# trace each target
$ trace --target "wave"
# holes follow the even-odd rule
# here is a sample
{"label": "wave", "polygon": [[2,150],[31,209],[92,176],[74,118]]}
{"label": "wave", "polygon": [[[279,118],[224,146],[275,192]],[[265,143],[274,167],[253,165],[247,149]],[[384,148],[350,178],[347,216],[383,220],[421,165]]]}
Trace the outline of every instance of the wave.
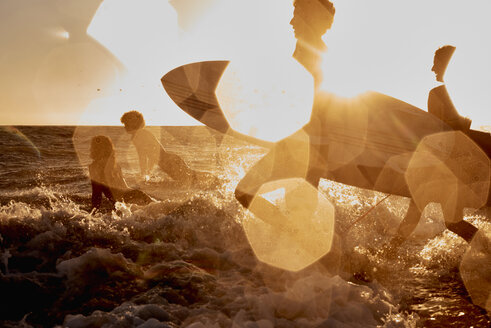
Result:
{"label": "wave", "polygon": [[[92,213],[82,210],[80,204],[53,195],[49,208],[15,201],[0,207],[2,273],[0,282],[6,304],[0,310],[0,316],[5,319],[4,324],[17,324],[27,315],[23,322],[34,326],[61,325],[69,327],[110,326],[229,327],[353,327],[415,327],[419,316],[401,311],[397,299],[377,281],[354,283],[328,272],[321,262],[296,273],[276,269],[257,261],[239,222],[241,216],[246,215],[234,201],[215,192],[199,194],[184,202],[168,200],[140,206],[118,203],[116,210],[105,213]],[[50,192],[39,188],[31,193]]]}

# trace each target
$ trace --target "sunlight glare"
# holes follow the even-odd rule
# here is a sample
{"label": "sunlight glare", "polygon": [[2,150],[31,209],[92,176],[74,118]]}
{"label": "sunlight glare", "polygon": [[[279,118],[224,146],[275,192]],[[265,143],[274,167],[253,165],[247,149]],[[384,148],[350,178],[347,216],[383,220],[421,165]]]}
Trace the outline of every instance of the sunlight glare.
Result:
{"label": "sunlight glare", "polygon": [[[290,271],[298,271],[312,264],[331,250],[332,243],[334,236],[334,208],[330,201],[304,179],[298,178],[271,181],[262,186],[251,203],[250,211],[259,215],[244,221],[243,226],[249,242],[258,259],[270,265]],[[261,196],[274,194],[276,200],[275,204],[270,203]],[[274,211],[268,210],[272,205],[275,209]]]}
{"label": "sunlight glare", "polygon": [[[177,16],[175,10],[167,1],[149,0],[140,1],[122,0],[106,0],[101,4],[88,29],[88,33],[111,51],[124,64],[126,71],[114,85],[111,92],[105,99],[92,102],[83,116],[84,124],[90,124],[91,119],[101,121],[101,115],[104,122],[119,125],[119,118],[124,112],[135,109],[141,111],[149,125],[183,125],[196,124],[191,118],[187,118],[170,99],[162,88],[160,81],[162,75],[182,63],[178,60],[178,37]],[[94,117],[93,112],[101,113]]]}
{"label": "sunlight glare", "polygon": [[217,90],[217,96],[222,108],[231,127],[244,134],[269,141],[277,141],[292,134],[309,121],[313,100],[313,79],[302,67],[289,58],[284,61],[268,62],[261,63],[261,58],[256,61],[232,61],[225,71]]}
{"label": "sunlight glare", "polygon": [[130,72],[145,75],[161,75],[167,71],[162,70],[172,67],[172,57],[177,41],[177,15],[174,9],[167,1],[147,0],[134,1],[130,0],[105,0],[98,9],[88,29],[88,33],[110,50],[120,59]]}
{"label": "sunlight glare", "polygon": [[[125,65],[128,71],[127,77],[118,84],[128,93],[138,94],[142,84],[150,90],[138,100],[138,106],[142,111],[166,113],[155,120],[154,124],[171,125],[182,113],[157,83],[161,76],[177,66],[204,60],[230,60],[231,64],[226,71],[218,91],[227,118],[232,127],[240,132],[269,140],[278,140],[302,126],[310,114],[312,99],[311,82],[305,82],[309,74],[291,57],[296,42],[290,22],[293,14],[292,1],[273,0],[269,1],[217,0],[207,2],[207,8],[199,13],[193,12],[193,22],[185,24],[188,30],[179,30],[177,13],[167,1],[147,0],[137,2],[128,0],[106,0],[101,4],[87,32],[112,51]],[[491,47],[482,41],[481,32],[491,31],[490,22],[486,16],[491,6],[490,1],[478,0],[464,6],[459,2],[415,0],[407,4],[385,0],[374,2],[346,1],[334,1],[336,12],[333,27],[322,37],[329,48],[323,59],[324,82],[321,88],[344,97],[353,97],[369,90],[385,93],[426,110],[428,91],[437,84],[431,70],[434,51],[445,44],[452,44],[458,48],[449,64],[445,80],[452,99],[461,114],[473,120],[473,128],[491,125],[491,118],[486,112],[491,106],[491,97],[487,96],[491,83]],[[281,124],[271,128],[281,116]],[[181,10],[180,19],[188,17]],[[197,122],[190,118],[186,123]],[[285,103],[291,107],[285,111]]]}
{"label": "sunlight glare", "polygon": [[[211,33],[214,39],[221,42],[206,55],[216,60],[216,56],[223,56],[231,61],[225,72],[217,89],[217,96],[226,117],[233,129],[247,135],[270,141],[276,141],[290,135],[308,122],[313,102],[313,80],[310,74],[297,62],[292,58],[295,42],[294,34],[289,24],[293,10],[291,3],[279,0],[264,2],[257,0],[250,2],[236,0],[225,3],[213,10],[204,21],[207,26],[196,31],[198,35]],[[218,51],[215,56],[211,51]]]}
{"label": "sunlight glare", "polygon": [[381,92],[397,98],[426,110],[428,93],[435,85],[434,74],[431,70],[434,51],[445,44],[451,44],[458,48],[449,64],[445,80],[452,98],[460,113],[473,119],[473,127],[491,124],[491,116],[487,114],[491,105],[491,97],[487,96],[491,87],[491,48],[488,43],[483,42],[483,33],[489,33],[491,27],[487,14],[491,8],[491,2],[482,0],[465,3],[440,0],[430,2],[421,0],[406,2],[396,2],[389,0],[366,2],[347,0],[335,1],[336,13],[332,28],[324,37],[328,50],[323,60],[324,74],[324,82],[321,88],[346,97],[352,97],[369,90]]}

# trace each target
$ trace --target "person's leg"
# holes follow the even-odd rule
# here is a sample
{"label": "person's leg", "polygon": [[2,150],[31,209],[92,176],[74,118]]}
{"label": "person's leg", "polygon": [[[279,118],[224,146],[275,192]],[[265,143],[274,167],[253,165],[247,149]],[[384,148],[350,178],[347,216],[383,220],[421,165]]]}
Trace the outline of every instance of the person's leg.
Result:
{"label": "person's leg", "polygon": [[[268,154],[266,155],[249,170],[246,175],[239,183],[235,191],[235,197],[244,207],[250,210],[259,218],[264,221],[279,228],[288,229],[289,227],[287,219],[277,206],[257,194],[260,190],[260,188],[269,182],[292,178],[300,178],[305,179],[308,171],[309,155],[309,139],[307,134],[302,130],[289,137],[278,142]],[[277,185],[281,187],[281,182]]]}
{"label": "person's leg", "polygon": [[218,180],[213,174],[206,172],[199,171],[191,169],[181,157],[173,153],[165,151],[166,150],[162,149],[160,154],[159,167],[173,179],[180,182],[186,186],[190,186],[192,184],[196,184],[197,186],[210,185],[216,185]]}
{"label": "person's leg", "polygon": [[318,142],[314,142],[310,137],[309,159],[308,170],[306,176],[306,180],[317,189],[321,178],[325,177],[327,170],[328,166],[327,159],[329,151],[329,144],[317,141]]}
{"label": "person's leg", "polygon": [[463,238],[466,242],[470,243],[475,234],[479,230],[473,225],[463,220],[463,208],[458,208],[452,211],[448,210],[445,206],[442,206],[444,214],[445,224],[448,229]]}
{"label": "person's leg", "polygon": [[104,194],[111,203],[114,207],[114,205],[116,201],[114,196],[113,193],[109,187],[103,184],[97,182],[93,180],[91,180],[92,192],[92,196],[91,200],[92,208],[96,208],[97,210],[100,206],[102,201],[102,195]]}
{"label": "person's leg", "polygon": [[145,205],[150,203],[153,202],[153,199],[145,193],[143,191],[135,189],[131,189],[123,192],[121,197],[125,202],[138,204],[139,205]]}
{"label": "person's leg", "polygon": [[[250,209],[258,218],[275,226],[281,226],[285,220],[282,214],[275,205],[257,194],[261,186],[273,180],[290,177],[286,175],[279,175],[275,170],[276,162],[275,164],[276,149],[273,149],[257,163],[253,167],[239,183],[236,188],[235,193],[235,197],[245,208]],[[252,208],[251,206],[254,199],[254,205]]]}
{"label": "person's leg", "polygon": [[276,149],[273,149],[254,165],[240,181],[235,190],[235,197],[245,208],[249,208],[250,204],[262,185],[270,181],[274,180],[277,176],[272,172],[275,165],[275,159]]}
{"label": "person's leg", "polygon": [[470,243],[475,234],[478,230],[475,226],[463,220],[456,223],[452,223],[446,224],[447,228],[451,231],[457,234],[464,239],[469,243]]}
{"label": "person's leg", "polygon": [[409,206],[405,216],[401,222],[395,235],[390,242],[390,247],[398,247],[410,236],[417,226],[420,220],[422,212],[421,211],[416,204],[413,199],[410,200]]}
{"label": "person's leg", "polygon": [[193,181],[194,174],[194,170],[190,169],[184,160],[179,156],[173,153],[165,151],[164,149],[161,149],[159,163],[159,167],[173,179],[178,181],[189,182]]}
{"label": "person's leg", "polygon": [[237,186],[235,192],[235,197],[244,207],[248,208],[252,200],[261,187],[266,183],[272,181],[296,177],[306,179],[309,165],[309,137],[302,129],[294,134],[280,141],[260,160],[251,168]]}

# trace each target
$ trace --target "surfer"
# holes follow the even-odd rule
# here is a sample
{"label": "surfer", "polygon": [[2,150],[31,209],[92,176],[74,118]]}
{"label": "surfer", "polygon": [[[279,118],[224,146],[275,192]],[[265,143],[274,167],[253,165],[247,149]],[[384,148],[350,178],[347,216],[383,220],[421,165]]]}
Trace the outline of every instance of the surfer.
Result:
{"label": "surfer", "polygon": [[[296,0],[293,19],[291,21],[297,41],[293,56],[314,78],[314,102],[310,121],[300,130],[288,137],[277,142],[272,148],[245,176],[239,183],[235,191],[236,198],[244,207],[252,210],[259,217],[274,225],[278,224],[282,216],[276,206],[257,194],[262,185],[270,181],[299,177],[304,178],[317,189],[321,177],[360,187],[392,193],[411,198],[409,207],[396,235],[387,246],[393,250],[402,243],[414,230],[421,217],[423,207],[418,207],[412,197],[404,178],[405,168],[395,174],[402,179],[393,179],[377,185],[382,171],[387,163],[393,156],[392,149],[397,149],[399,159],[407,165],[410,155],[418,144],[412,142],[400,143],[396,140],[413,140],[415,136],[420,139],[435,132],[452,131],[452,127],[456,127],[460,130],[468,130],[470,122],[456,114],[455,109],[445,111],[451,126],[440,127],[439,120],[421,119],[405,123],[409,126],[418,125],[409,130],[402,129],[391,121],[399,123],[406,108],[422,118],[426,115],[420,110],[391,97],[373,92],[361,96],[348,102],[319,89],[322,81],[321,55],[327,48],[321,37],[332,25],[335,12],[334,6],[328,0]],[[457,204],[451,211],[444,213],[446,227],[469,242],[478,229],[463,219],[463,206]],[[433,70],[437,75],[437,79],[443,79],[445,58],[444,51],[439,51],[436,57]],[[442,87],[435,92],[430,93],[431,111],[435,115],[439,115],[433,104]],[[384,137],[384,142],[380,142],[380,136],[396,134],[399,139],[392,141]],[[389,118],[387,122],[376,118],[385,115]],[[255,204],[254,209],[249,208],[253,199]],[[344,138],[340,143],[337,139]]]}
{"label": "surfer", "polygon": [[[482,149],[486,150],[485,143],[480,142],[478,137],[482,134],[476,131],[470,130],[471,120],[468,118],[460,116],[451,99],[444,83],[444,75],[449,62],[456,48],[450,45],[445,45],[436,50],[434,56],[433,65],[430,71],[434,72],[436,81],[442,84],[430,90],[428,97],[428,112],[437,117],[442,123],[442,125],[450,126],[453,130],[461,131],[470,136]],[[421,217],[421,211],[416,205],[413,199],[411,199],[408,211],[398,228],[396,235],[385,248],[393,249],[401,245],[410,235],[415,229],[418,224]],[[457,234],[470,243],[477,230],[475,226],[463,220],[463,208],[458,208],[453,215],[444,214],[446,227],[451,231]]]}
{"label": "surfer", "polygon": [[123,177],[121,167],[117,164],[115,156],[114,146],[110,138],[101,135],[91,138],[90,157],[94,160],[89,166],[89,171],[92,188],[92,208],[98,209],[101,204],[103,193],[114,207],[115,201],[123,201],[142,205],[150,203],[154,200],[143,192],[139,190],[130,188]]}
{"label": "surfer", "polygon": [[[315,146],[315,137],[309,136],[317,124],[316,113],[312,112],[312,120],[304,128],[290,136],[276,143],[269,153],[264,156],[246,175],[239,183],[235,191],[236,198],[244,207],[248,208],[252,200],[261,186],[269,181],[298,177],[306,178],[308,182],[317,187],[326,166],[321,165],[322,159],[318,156],[319,152],[308,150],[311,148],[328,147],[324,144]],[[326,51],[327,47],[321,38],[332,25],[335,13],[334,5],[329,0],[295,0],[293,17],[290,22],[292,26],[297,40],[293,56],[312,76],[314,80],[314,86],[316,95],[322,81],[321,59],[322,53]],[[261,207],[265,209],[266,213],[273,211],[279,215],[274,205],[257,197],[257,201],[264,203]],[[313,107],[320,98],[316,97]]]}
{"label": "surfer", "polygon": [[470,129],[471,121],[470,119],[460,116],[454,106],[444,83],[444,75],[448,64],[456,48],[450,45],[446,45],[436,50],[434,57],[434,63],[431,70],[435,73],[436,81],[442,84],[434,88],[429,92],[428,101],[428,112],[439,118],[444,123],[456,130],[460,130],[466,132]]}
{"label": "surfer", "polygon": [[140,170],[141,176],[144,181],[148,181],[151,170],[157,165],[173,179],[187,185],[199,181],[209,181],[214,180],[211,174],[194,170],[190,168],[182,158],[175,154],[167,151],[164,148],[154,135],[149,131],[145,129],[145,121],[141,113],[135,110],[124,113],[121,118],[121,121],[124,125],[125,129],[131,136],[132,141],[138,153]]}

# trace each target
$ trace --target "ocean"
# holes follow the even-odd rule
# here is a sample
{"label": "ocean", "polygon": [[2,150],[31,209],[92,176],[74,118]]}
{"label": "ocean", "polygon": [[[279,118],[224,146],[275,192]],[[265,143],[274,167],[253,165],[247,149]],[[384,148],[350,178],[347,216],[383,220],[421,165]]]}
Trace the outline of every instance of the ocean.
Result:
{"label": "ocean", "polygon": [[[488,312],[473,303],[459,272],[470,245],[445,228],[438,205],[428,207],[416,231],[393,257],[382,256],[378,250],[394,233],[408,206],[407,199],[356,188],[325,180],[321,181],[320,190],[335,207],[335,236],[333,250],[302,270],[293,272],[271,266],[258,260],[243,229],[243,222],[257,219],[234,199],[234,189],[240,179],[267,150],[217,133],[205,127],[150,127],[167,150],[177,153],[194,169],[209,172],[218,178],[218,184],[181,186],[159,171],[154,171],[147,182],[140,182],[137,154],[123,127],[21,126],[0,128],[0,287],[1,293],[0,326],[5,327],[261,327],[489,327],[491,323]],[[107,202],[96,212],[90,212],[91,190],[88,172],[90,138],[96,135],[108,135],[115,144],[118,162],[129,185],[146,192],[158,200],[145,206],[117,202],[114,211]],[[489,213],[482,211],[466,212],[466,219],[481,229],[490,230]],[[488,257],[473,264],[477,273],[489,267],[489,248]],[[484,276],[482,288],[489,288],[489,277]]]}

